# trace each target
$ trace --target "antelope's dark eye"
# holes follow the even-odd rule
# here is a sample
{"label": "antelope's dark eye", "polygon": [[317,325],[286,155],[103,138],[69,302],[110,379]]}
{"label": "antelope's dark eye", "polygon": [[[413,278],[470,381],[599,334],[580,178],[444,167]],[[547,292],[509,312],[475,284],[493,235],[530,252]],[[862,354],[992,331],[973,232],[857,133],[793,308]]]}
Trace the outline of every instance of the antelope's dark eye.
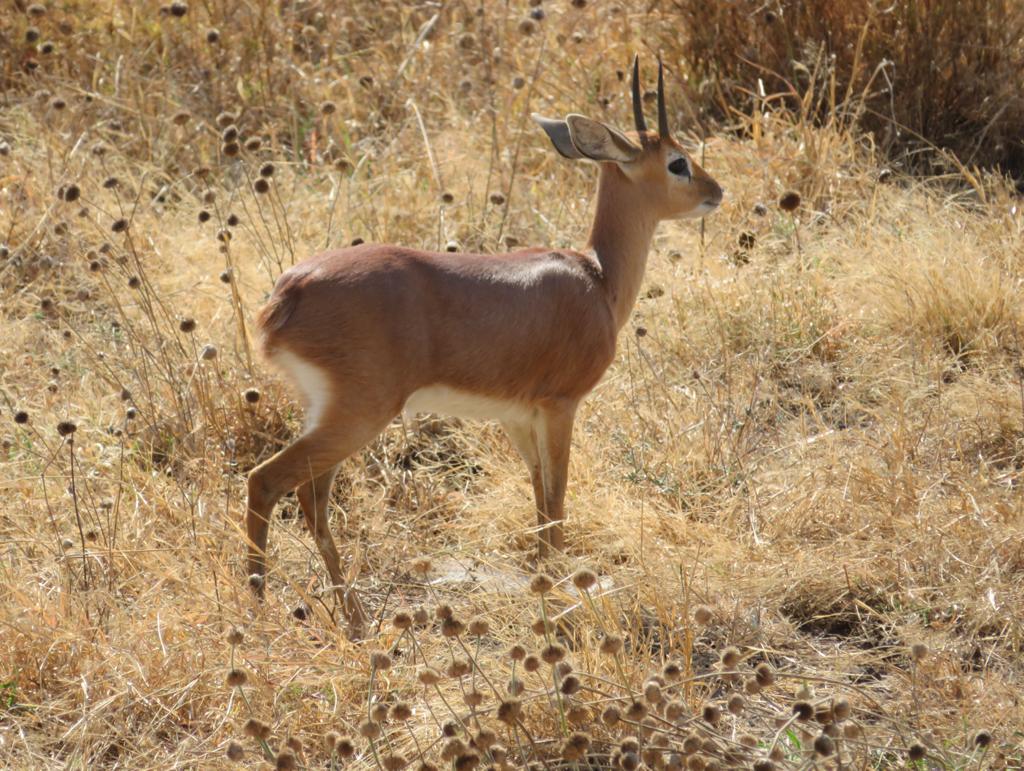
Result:
{"label": "antelope's dark eye", "polygon": [[680,176],[690,177],[691,175],[688,163],[685,158],[677,158],[668,165],[668,170],[673,174]]}

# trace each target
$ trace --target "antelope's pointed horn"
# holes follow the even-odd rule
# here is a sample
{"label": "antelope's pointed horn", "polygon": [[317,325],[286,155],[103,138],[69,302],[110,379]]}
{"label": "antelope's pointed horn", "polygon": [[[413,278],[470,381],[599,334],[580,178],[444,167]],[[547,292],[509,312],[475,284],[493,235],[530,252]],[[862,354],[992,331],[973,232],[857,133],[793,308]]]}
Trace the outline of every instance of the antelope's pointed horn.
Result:
{"label": "antelope's pointed horn", "polygon": [[665,101],[663,65],[659,56],[658,85],[657,93],[658,109],[658,124],[659,136],[663,138],[669,137],[671,132],[669,128],[666,103]]}
{"label": "antelope's pointed horn", "polygon": [[638,53],[634,57],[632,79],[632,101],[635,126],[638,133],[642,134],[647,131],[647,128],[643,112],[641,94],[639,80],[639,72]]}

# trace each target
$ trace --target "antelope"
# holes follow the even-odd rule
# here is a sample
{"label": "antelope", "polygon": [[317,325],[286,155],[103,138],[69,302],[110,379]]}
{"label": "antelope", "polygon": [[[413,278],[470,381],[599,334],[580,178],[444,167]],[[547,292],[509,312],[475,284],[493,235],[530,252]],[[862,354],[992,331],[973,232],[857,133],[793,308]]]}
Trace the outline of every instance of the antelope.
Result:
{"label": "antelope", "polygon": [[724,192],[670,134],[665,100],[663,67],[658,62],[658,132],[648,131],[641,102],[638,58],[633,58],[631,99],[636,132],[627,133],[576,113],[559,120],[532,115],[562,157],[599,163],[596,211],[585,250],[533,248],[498,254],[436,253],[387,244],[365,244],[316,254],[282,273],[258,318],[264,354],[300,392],[305,408],[304,432],[290,445],[250,471],[246,521],[250,583],[262,594],[270,517],[276,501],[293,488],[337,592],[351,633],[358,634],[366,618],[356,592],[346,588],[327,518],[328,498],[340,463],[379,435],[400,414],[432,413],[499,421],[529,470],[537,512],[539,557],[563,548],[563,519],[572,430],[577,407],[613,361],[618,333],[629,318],[641,286],[651,240],[659,220],[703,217],[719,206]]}

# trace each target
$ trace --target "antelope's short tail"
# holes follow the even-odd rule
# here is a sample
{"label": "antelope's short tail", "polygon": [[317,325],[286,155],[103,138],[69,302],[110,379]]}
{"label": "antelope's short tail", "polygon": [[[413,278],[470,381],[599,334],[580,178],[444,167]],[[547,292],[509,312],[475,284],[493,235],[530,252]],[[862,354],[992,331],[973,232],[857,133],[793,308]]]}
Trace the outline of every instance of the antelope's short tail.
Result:
{"label": "antelope's short tail", "polygon": [[269,348],[276,333],[280,332],[285,326],[297,307],[301,297],[301,289],[299,283],[299,277],[291,273],[286,273],[280,277],[269,299],[259,312],[256,319],[257,327],[262,338],[264,349]]}

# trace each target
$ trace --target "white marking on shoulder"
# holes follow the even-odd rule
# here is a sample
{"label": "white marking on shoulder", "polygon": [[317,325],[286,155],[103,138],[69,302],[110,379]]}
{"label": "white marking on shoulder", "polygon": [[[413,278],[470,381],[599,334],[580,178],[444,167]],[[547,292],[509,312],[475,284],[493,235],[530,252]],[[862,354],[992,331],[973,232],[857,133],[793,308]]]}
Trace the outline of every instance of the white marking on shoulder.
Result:
{"label": "white marking on shoulder", "polygon": [[426,412],[458,417],[462,418],[519,422],[529,421],[532,417],[534,409],[525,404],[464,391],[437,384],[418,389],[410,395],[402,410],[408,415]]}
{"label": "white marking on shoulder", "polygon": [[271,354],[271,361],[283,371],[291,383],[300,391],[305,407],[304,434],[309,433],[316,428],[322,418],[331,396],[330,380],[323,370],[288,350],[278,349]]}

